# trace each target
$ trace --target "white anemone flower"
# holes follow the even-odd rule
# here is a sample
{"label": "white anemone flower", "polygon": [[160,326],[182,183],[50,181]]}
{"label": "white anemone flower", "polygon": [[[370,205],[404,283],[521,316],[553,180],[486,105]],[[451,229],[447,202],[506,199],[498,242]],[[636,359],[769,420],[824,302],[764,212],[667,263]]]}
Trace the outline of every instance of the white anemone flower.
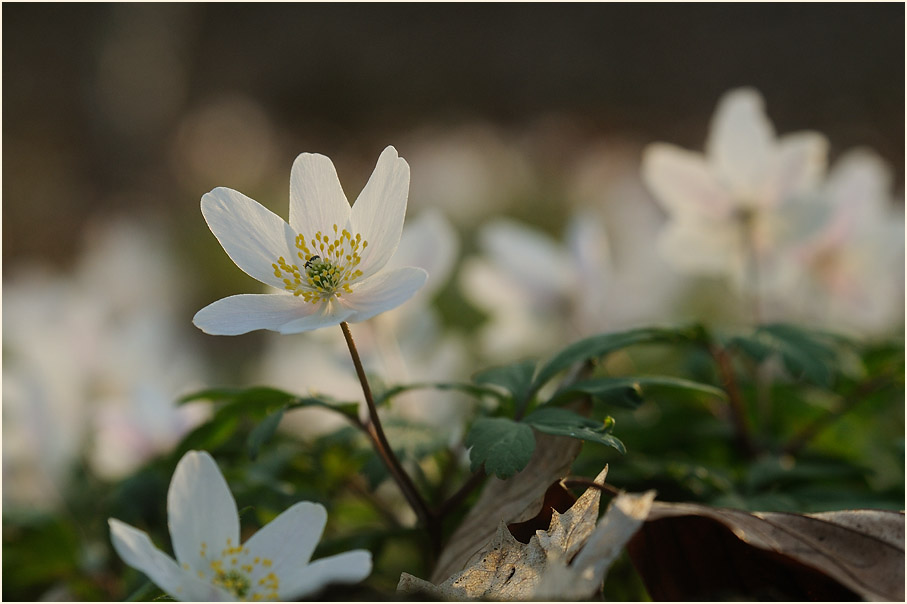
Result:
{"label": "white anemone flower", "polygon": [[539,230],[510,219],[497,219],[484,225],[477,236],[481,254],[465,259],[460,275],[461,290],[468,301],[490,316],[481,329],[479,339],[484,354],[495,361],[518,355],[541,354],[558,345],[608,328],[607,301],[614,274],[609,255],[609,246],[604,227],[591,212],[578,212],[571,220],[563,243]]}
{"label": "white anemone flower", "polygon": [[892,202],[890,169],[877,154],[867,149],[855,149],[844,154],[835,163],[822,190],[799,206],[799,220],[791,224],[797,235],[789,251],[790,262],[784,264],[787,287],[783,299],[785,310],[801,321],[857,333],[886,334],[901,323],[904,304],[904,224],[903,205]]}
{"label": "white anemone flower", "polygon": [[115,519],[109,519],[112,543],[124,562],[146,574],[148,578],[175,599],[185,601],[257,601],[294,600],[314,593],[330,583],[355,583],[367,577],[372,569],[371,553],[365,550],[355,550],[309,562],[326,524],[326,510],[318,503],[300,502],[289,508],[243,543],[240,542],[240,526],[236,503],[224,478],[213,459],[207,452],[188,451],[178,463],[168,491],[168,524],[176,560],[154,546],[146,533]]}
{"label": "white anemone flower", "polygon": [[642,173],[646,184],[668,213],[670,220],[661,237],[661,250],[676,267],[690,273],[730,276],[739,286],[756,285],[746,281],[754,259],[764,264],[770,259],[785,221],[777,213],[781,206],[815,188],[824,174],[828,144],[823,135],[812,132],[799,132],[777,137],[773,125],[765,114],[762,96],[752,88],[740,88],[726,93],[719,103],[711,123],[705,154],[690,151],[665,143],[653,143],[643,153]]}
{"label": "white anemone flower", "polygon": [[[377,317],[357,334],[357,347],[367,374],[381,376],[386,384],[432,381],[452,381],[468,378],[465,344],[454,334],[443,329],[440,318],[431,306],[431,300],[447,283],[454,269],[460,246],[457,232],[442,213],[429,209],[406,222],[397,251],[386,267],[416,266],[425,270],[429,276],[426,285],[406,303]],[[257,375],[258,381],[293,392],[325,393],[342,400],[361,399],[361,387],[350,361],[347,345],[339,332],[325,329],[302,341],[291,341],[276,334],[268,336]],[[459,432],[471,407],[458,392],[420,390],[397,395],[391,405],[380,410],[382,417],[395,417],[428,425],[453,434]],[[314,406],[287,413],[280,426],[295,435],[315,436],[329,433],[349,425],[346,420],[332,411]],[[405,321],[406,329],[399,329]]]}
{"label": "white anemone flower", "polygon": [[380,155],[375,170],[351,208],[330,159],[319,154],[301,153],[294,162],[291,173],[289,224],[259,203],[229,188],[217,188],[202,197],[201,208],[209,227],[232,260],[248,275],[279,290],[277,294],[241,294],[219,300],[198,311],[192,322],[205,332],[214,335],[237,335],[260,329],[292,334],[346,322],[360,322],[398,306],[414,295],[427,279],[426,271],[413,267],[384,269],[400,241],[408,195],[409,166],[390,145]]}

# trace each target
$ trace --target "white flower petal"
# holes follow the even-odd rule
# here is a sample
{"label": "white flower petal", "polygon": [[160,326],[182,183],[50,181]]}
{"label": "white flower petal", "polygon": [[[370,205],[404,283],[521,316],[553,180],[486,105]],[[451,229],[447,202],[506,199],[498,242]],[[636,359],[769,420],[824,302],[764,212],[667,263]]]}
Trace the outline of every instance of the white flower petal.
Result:
{"label": "white flower petal", "polygon": [[512,220],[500,219],[489,223],[481,229],[479,240],[486,257],[490,259],[495,266],[529,291],[540,292],[547,296],[556,296],[576,286],[577,276],[574,263],[562,246],[545,233]]}
{"label": "white flower petal", "polygon": [[885,162],[874,152],[864,149],[855,149],[847,152],[838,159],[829,175],[826,186],[828,202],[838,214],[844,214],[851,220],[857,222],[859,227],[879,221],[886,221],[890,218],[886,215],[891,211],[889,195],[892,179],[891,171]]}
{"label": "white flower petal", "polygon": [[714,221],[697,221],[673,220],[666,225],[659,238],[658,245],[667,262],[683,271],[696,274],[727,275],[736,276],[742,265],[743,244],[739,227],[734,223]]}
{"label": "white flower petal", "polygon": [[279,591],[280,600],[293,601],[312,594],[331,583],[356,583],[368,577],[372,569],[371,553],[365,550],[355,550],[317,560],[298,571],[288,576],[282,576]]}
{"label": "white flower petal", "polygon": [[353,206],[350,220],[353,231],[360,234],[368,243],[368,247],[362,254],[362,261],[358,268],[363,274],[362,278],[366,279],[384,266],[396,249],[401,236],[409,191],[410,172],[408,163],[398,156],[394,147],[388,146],[380,155],[375,169]]}
{"label": "white flower petal", "polygon": [[528,309],[536,300],[530,300],[528,290],[523,284],[515,282],[512,276],[504,273],[499,267],[486,260],[485,257],[472,256],[465,259],[460,267],[458,279],[461,292],[468,301],[478,308],[488,313],[496,315],[505,315],[518,309],[523,310]]}
{"label": "white flower petal", "polygon": [[203,546],[209,551],[218,552],[228,546],[240,545],[239,519],[235,501],[224,478],[214,460],[207,452],[190,451],[185,454],[176,467],[169,489],[167,503],[169,528],[173,547],[177,560],[181,563],[187,563],[196,569],[207,568],[206,562],[200,553]]}
{"label": "white flower petal", "polygon": [[771,187],[771,193],[765,200],[768,204],[777,205],[815,187],[824,176],[827,160],[828,140],[820,133],[802,132],[783,136],[779,142],[775,173]]}
{"label": "white flower petal", "polygon": [[290,321],[280,326],[277,330],[282,334],[294,334],[339,324],[354,315],[354,311],[341,305],[335,298],[328,302],[322,302],[317,304],[305,303],[306,310],[312,310],[311,314]]}
{"label": "white flower petal", "polygon": [[145,574],[150,580],[176,600],[189,601],[229,601],[234,600],[231,594],[209,583],[199,580],[180,568],[174,560],[154,546],[146,533],[115,519],[108,519],[113,547],[125,563]]}
{"label": "white flower petal", "polygon": [[426,270],[429,275],[427,286],[420,292],[420,297],[431,296],[447,283],[459,252],[459,243],[456,231],[444,215],[436,210],[423,211],[416,219],[410,219],[404,227],[397,251],[385,266],[385,270],[412,266]]}
{"label": "white flower petal", "polygon": [[209,227],[232,260],[248,275],[266,284],[279,288],[284,286],[282,278],[275,277],[273,265],[280,256],[292,264],[296,259],[288,245],[294,241],[295,235],[291,227],[281,218],[257,202],[236,191],[220,187],[202,196],[201,205],[202,212]]}
{"label": "white flower petal", "polygon": [[286,510],[252,536],[245,544],[249,552],[248,556],[266,558],[272,561],[272,565],[266,569],[257,565],[255,573],[251,578],[254,585],[266,572],[273,572],[281,579],[281,583],[299,572],[309,561],[321,537],[327,521],[327,512],[322,505],[310,502],[299,502]]}
{"label": "white flower petal", "polygon": [[685,150],[675,146],[663,143],[657,143],[647,146],[643,154],[642,167],[642,176],[655,198],[672,216],[699,215],[710,218],[717,219],[728,217],[734,208],[727,192],[716,180],[710,168],[701,154]]}
{"label": "white flower petal", "polygon": [[353,293],[342,295],[342,304],[355,313],[346,320],[352,322],[361,322],[398,306],[412,297],[426,282],[428,275],[423,269],[412,267],[406,267],[398,269],[383,271],[366,281],[354,285]]}
{"label": "white flower petal", "polygon": [[612,267],[610,245],[603,221],[589,211],[579,211],[570,219],[567,231],[567,243],[573,259],[581,293],[576,299],[577,313],[584,318],[584,325],[594,325],[599,323],[594,318],[604,313],[609,299],[614,296],[615,272]]}
{"label": "white flower petal", "polygon": [[757,202],[764,190],[775,150],[775,131],[764,111],[763,99],[757,91],[751,88],[741,88],[726,93],[721,99],[712,120],[706,151],[709,160],[726,185],[743,204],[750,204]]}
{"label": "white flower petal", "polygon": [[193,319],[193,324],[209,335],[238,335],[261,329],[276,331],[285,324],[317,310],[314,306],[291,294],[240,294],[218,300],[197,312]]}
{"label": "white flower petal", "polygon": [[341,229],[348,228],[351,209],[340,183],[333,162],[327,157],[319,154],[301,153],[294,162],[291,170],[289,223],[294,229],[308,239],[314,237],[316,232],[331,233],[334,223]]}

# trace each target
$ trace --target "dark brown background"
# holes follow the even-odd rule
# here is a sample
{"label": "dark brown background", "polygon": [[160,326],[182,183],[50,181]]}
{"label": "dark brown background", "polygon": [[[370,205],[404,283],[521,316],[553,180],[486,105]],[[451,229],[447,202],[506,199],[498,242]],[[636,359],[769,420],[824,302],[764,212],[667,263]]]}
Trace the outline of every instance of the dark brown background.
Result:
{"label": "dark brown background", "polygon": [[[728,5],[500,4],[305,4],[301,5],[187,4],[3,4],[3,263],[32,254],[60,262],[79,245],[79,226],[90,215],[133,203],[117,192],[141,190],[168,211],[196,213],[199,190],[177,182],[171,150],[183,114],[218,95],[237,92],[257,101],[290,147],[300,140],[326,154],[425,123],[442,124],[481,118],[515,130],[545,114],[570,116],[590,136],[625,134],[644,140],[664,140],[699,149],[718,96],[732,87],[751,84],[763,91],[778,132],[805,129],[823,130],[833,142],[832,155],[854,145],[869,145],[896,167],[896,186],[902,190],[904,154],[904,8],[903,4],[738,4]],[[113,63],[122,94],[103,79]],[[362,157],[374,156],[371,145]]]}

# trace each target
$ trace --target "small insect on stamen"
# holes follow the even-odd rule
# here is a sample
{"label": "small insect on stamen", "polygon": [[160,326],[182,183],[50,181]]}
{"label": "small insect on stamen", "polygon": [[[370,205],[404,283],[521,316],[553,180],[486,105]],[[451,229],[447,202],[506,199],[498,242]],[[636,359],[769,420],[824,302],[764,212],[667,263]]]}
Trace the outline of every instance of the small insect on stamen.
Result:
{"label": "small insect on stamen", "polygon": [[315,261],[320,260],[320,256],[316,255],[314,255],[308,259],[304,265],[306,269],[310,268],[310,265],[315,262]]}

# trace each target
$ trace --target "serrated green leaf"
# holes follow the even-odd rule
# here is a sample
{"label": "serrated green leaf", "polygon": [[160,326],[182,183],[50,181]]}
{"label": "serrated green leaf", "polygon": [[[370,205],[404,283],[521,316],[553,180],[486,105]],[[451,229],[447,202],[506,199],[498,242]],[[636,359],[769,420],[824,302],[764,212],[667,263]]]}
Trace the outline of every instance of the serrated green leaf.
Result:
{"label": "serrated green leaf", "polygon": [[596,378],[579,381],[560,391],[552,398],[549,404],[560,404],[573,399],[580,395],[586,395],[630,408],[638,407],[643,399],[645,391],[651,388],[669,388],[695,391],[723,398],[727,398],[725,391],[717,387],[686,379],[669,376],[633,376],[628,377],[610,377]]}
{"label": "serrated green leaf", "polygon": [[600,422],[580,415],[569,410],[557,407],[541,407],[529,414],[523,421],[539,431],[554,435],[567,436],[586,441],[608,445],[622,453],[626,453],[626,449],[622,442],[609,432],[614,422]]}
{"label": "serrated green leaf", "polygon": [[518,403],[525,402],[529,395],[532,379],[536,366],[536,360],[525,360],[510,365],[495,367],[484,370],[475,375],[473,379],[474,383],[481,385],[489,384],[499,386],[510,392]]}
{"label": "serrated green leaf", "polygon": [[659,328],[641,328],[622,332],[597,335],[571,344],[558,353],[541,367],[532,383],[531,390],[536,391],[562,370],[566,369],[578,362],[594,358],[599,358],[611,352],[637,344],[661,342],[685,341],[691,338],[690,329],[678,330]]}
{"label": "serrated green leaf", "polygon": [[484,464],[486,473],[496,475],[501,478],[506,478],[522,470],[528,463],[535,447],[535,438],[531,428],[526,424],[506,418],[487,418],[479,418],[473,425],[465,441],[466,447],[470,447],[471,470],[476,471]]}
{"label": "serrated green leaf", "polygon": [[275,432],[282,418],[287,407],[282,407],[269,415],[262,421],[250,432],[247,443],[249,458],[254,461],[257,457],[261,446],[269,440]]}

